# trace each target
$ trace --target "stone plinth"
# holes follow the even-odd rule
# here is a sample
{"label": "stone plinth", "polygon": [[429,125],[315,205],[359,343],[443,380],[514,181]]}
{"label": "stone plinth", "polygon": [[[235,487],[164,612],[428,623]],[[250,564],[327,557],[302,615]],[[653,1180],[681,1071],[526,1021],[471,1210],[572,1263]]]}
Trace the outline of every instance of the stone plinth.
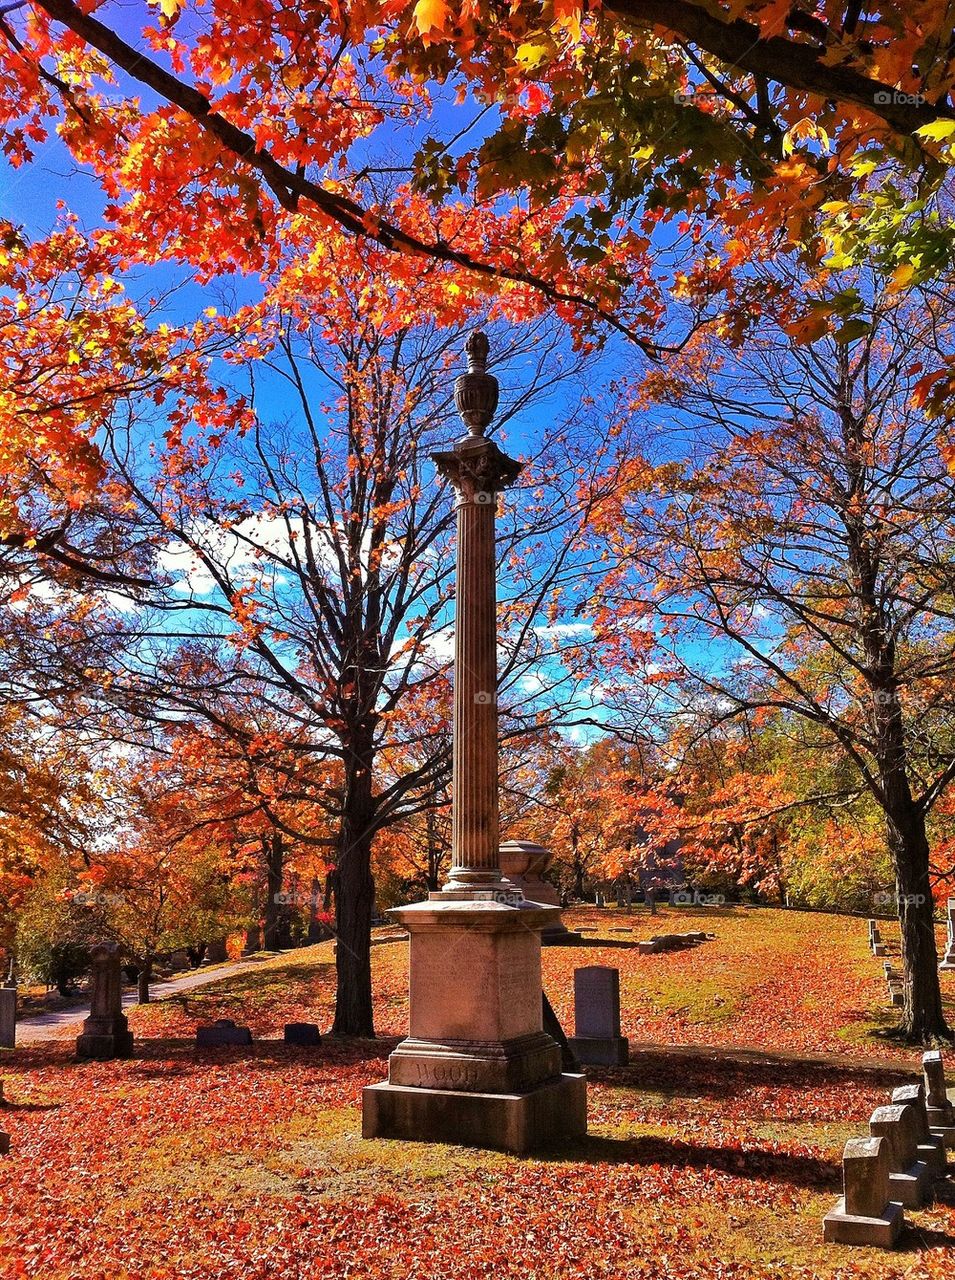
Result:
{"label": "stone plinth", "polygon": [[284,1026],[284,1043],[300,1047],[316,1047],[322,1042],[319,1028],[316,1024],[306,1023],[291,1023]]}
{"label": "stone plinth", "polygon": [[410,1034],[390,1056],[388,1083],[366,1088],[363,1097],[363,1136],[455,1142],[520,1152],[581,1135],[587,1130],[583,1077],[562,1074],[560,1046],[542,1029],[540,931],[558,910],[522,901],[501,902],[491,896],[461,900],[440,892],[429,900],[388,913],[410,931]]}
{"label": "stone plinth", "polygon": [[1,987],[0,992],[0,1048],[6,1048],[11,1049],[15,1047],[16,1031],[17,991],[15,987]]}
{"label": "stone plinth", "polygon": [[886,1140],[880,1137],[849,1139],[844,1149],[843,1158],[844,1195],[824,1218],[824,1238],[826,1242],[885,1248],[892,1248],[904,1227],[904,1213],[902,1204],[889,1201],[889,1152]]}
{"label": "stone plinth", "polygon": [[628,1040],[620,1034],[619,970],[601,966],[588,966],[574,970],[575,1012],[575,1034],[569,1041],[570,1048],[579,1061],[586,1065],[627,1065],[629,1058]]}
{"label": "stone plinth", "polygon": [[886,1139],[889,1156],[889,1194],[891,1199],[909,1208],[920,1208],[930,1194],[933,1180],[932,1172],[926,1163],[918,1158],[917,1144],[918,1126],[914,1108],[909,1105],[893,1105],[876,1108],[870,1119],[870,1136]]}
{"label": "stone plinth", "polygon": [[[501,871],[506,881],[520,891],[528,902],[560,907],[560,897],[556,888],[542,877],[553,861],[553,852],[540,845],[529,841],[513,840],[500,844],[499,853]],[[559,915],[556,920],[544,926],[541,936],[543,945],[571,945],[581,941],[581,934],[568,929]]]}
{"label": "stone plinth", "polygon": [[122,1012],[122,987],[121,956],[118,946],[113,943],[101,943],[91,948],[91,1014],[84,1021],[82,1034],[77,1037],[77,1058],[101,1060],[131,1057],[133,1050],[133,1038],[128,1028],[128,1020]]}

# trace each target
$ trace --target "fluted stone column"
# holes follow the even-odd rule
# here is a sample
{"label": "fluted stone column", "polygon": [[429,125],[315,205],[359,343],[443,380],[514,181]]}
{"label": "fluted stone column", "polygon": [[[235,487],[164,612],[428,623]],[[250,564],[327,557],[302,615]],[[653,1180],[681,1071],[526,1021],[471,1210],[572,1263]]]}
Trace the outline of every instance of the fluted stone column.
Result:
{"label": "fluted stone column", "polygon": [[390,1056],[388,1081],[363,1090],[363,1135],[461,1143],[523,1151],[586,1132],[586,1093],[584,1077],[561,1073],[561,1050],[542,1025],[541,931],[559,919],[560,907],[526,900],[520,889],[501,876],[498,833],[498,781],[496,573],[495,530],[497,495],[519,475],[520,466],[483,435],[498,404],[498,381],[487,372],[488,341],[478,332],[468,340],[469,371],[455,382],[456,405],[470,431],[448,451],[433,455],[439,471],[454,486],[457,502],[457,579],[454,687],[452,861],[447,884],[426,901],[389,911],[410,933],[410,1032]]}
{"label": "fluted stone column", "polygon": [[518,476],[522,467],[483,435],[498,404],[498,381],[486,371],[489,343],[484,335],[476,332],[468,342],[469,371],[456,381],[456,402],[470,433],[449,451],[433,455],[439,472],[453,484],[457,498],[456,622],[454,672],[452,863],[444,893],[466,893],[475,890],[506,891],[500,871],[498,848],[498,790],[496,524],[497,495]]}

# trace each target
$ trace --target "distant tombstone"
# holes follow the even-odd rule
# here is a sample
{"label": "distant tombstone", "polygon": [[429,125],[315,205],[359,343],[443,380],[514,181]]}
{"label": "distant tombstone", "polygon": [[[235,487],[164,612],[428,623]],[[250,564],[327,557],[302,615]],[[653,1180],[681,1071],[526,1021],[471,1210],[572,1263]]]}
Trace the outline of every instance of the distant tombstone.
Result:
{"label": "distant tombstone", "polygon": [[252,1044],[252,1036],[249,1027],[239,1027],[232,1019],[218,1019],[214,1023],[197,1027],[196,1038],[196,1046],[201,1048],[231,1046],[247,1046]]}
{"label": "distant tombstone", "polygon": [[133,1038],[128,1028],[128,1020],[122,1012],[122,978],[120,949],[115,943],[101,943],[91,947],[91,1010],[83,1025],[83,1032],[77,1039],[77,1058],[103,1060],[131,1057],[133,1050]]}
{"label": "distant tombstone", "polygon": [[[8,1154],[10,1149],[10,1142],[9,1135],[0,1129],[0,1155]],[[0,1106],[3,1102],[3,1084],[0,1080]]]}
{"label": "distant tombstone", "polygon": [[300,1022],[284,1025],[284,1040],[286,1044],[302,1047],[314,1047],[319,1045],[321,1041],[319,1027],[315,1024]]}
{"label": "distant tombstone", "polygon": [[0,1048],[6,1048],[11,1049],[15,1047],[16,1029],[17,991],[15,987],[2,987],[0,991]]}
{"label": "distant tombstone", "polygon": [[955,898],[948,898],[946,919],[947,929],[947,939],[946,950],[941,963],[940,968],[944,970],[955,970]]}
{"label": "distant tombstone", "polygon": [[605,905],[604,895],[600,889],[595,889],[595,906],[602,909]]}
{"label": "distant tombstone", "polygon": [[575,1022],[575,1035],[569,1042],[572,1050],[580,1063],[595,1065],[626,1065],[629,1060],[628,1040],[620,1034],[619,970],[603,966],[586,966],[574,970]]}
{"label": "distant tombstone", "polygon": [[945,1173],[947,1162],[943,1140],[930,1134],[925,1103],[925,1092],[923,1083],[919,1082],[896,1088],[891,1095],[893,1105],[911,1106],[915,1117],[916,1125],[917,1157],[926,1162],[937,1177]]}
{"label": "distant tombstone", "polygon": [[891,1199],[911,1208],[921,1208],[930,1189],[933,1179],[931,1170],[918,1156],[918,1123],[913,1106],[894,1104],[877,1108],[869,1119],[870,1136],[886,1138],[889,1150],[889,1190]]}
{"label": "distant tombstone", "polygon": [[204,962],[208,964],[215,964],[224,962],[228,959],[227,948],[227,940],[224,936],[213,940],[207,944]]}
{"label": "distant tombstone", "polygon": [[191,967],[188,953],[185,948],[180,948],[172,953],[169,963],[169,968],[175,972],[187,970]]}
{"label": "distant tombstone", "polygon": [[243,955],[249,955],[262,950],[262,931],[260,927],[256,926],[247,930],[246,937],[246,941],[243,950]]}
{"label": "distant tombstone", "polygon": [[824,1241],[832,1243],[890,1248],[896,1243],[905,1223],[902,1204],[890,1200],[889,1179],[890,1168],[889,1145],[883,1137],[852,1138],[846,1143],[843,1154],[843,1196],[824,1218]]}

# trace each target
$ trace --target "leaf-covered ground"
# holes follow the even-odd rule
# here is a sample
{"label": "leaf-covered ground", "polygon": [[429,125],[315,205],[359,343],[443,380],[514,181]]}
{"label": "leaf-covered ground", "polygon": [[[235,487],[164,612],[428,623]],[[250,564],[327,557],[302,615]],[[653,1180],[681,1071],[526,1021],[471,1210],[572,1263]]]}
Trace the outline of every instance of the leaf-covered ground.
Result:
{"label": "leaf-covered ground", "polygon": [[[593,1072],[589,1087],[590,1135],[584,1144],[531,1160],[448,1147],[360,1139],[360,1089],[385,1075],[387,1055],[405,1021],[406,946],[383,929],[374,950],[379,1040],[294,1051],[277,1042],[284,1022],[306,1017],[328,1026],[333,986],[331,944],[290,953],[217,985],[133,1013],[137,1057],[124,1063],[75,1064],[66,1040],[7,1055],[3,1072],[9,1105],[0,1114],[14,1146],[0,1166],[0,1275],[60,1280],[329,1277],[519,1277],[524,1280],[582,1277],[952,1277],[955,1273],[955,1180],[933,1208],[912,1214],[902,1249],[891,1254],[822,1246],[820,1220],[839,1190],[839,1156],[845,1137],[863,1132],[868,1115],[913,1068],[918,1057],[878,1037],[890,1020],[884,1007],[881,963],[868,956],[863,920],[740,909],[705,916],[717,939],[689,952],[639,957],[631,942],[654,932],[699,928],[700,912],[663,911],[657,921],[616,911],[577,913],[572,923],[593,930],[585,947],[545,950],[545,980],[551,998],[569,1029],[573,967],[603,962],[620,968],[625,1030],[639,1046],[628,1069]],[[196,1024],[219,1015],[245,1021],[259,1038],[251,1049],[196,1052],[191,1041]]]}

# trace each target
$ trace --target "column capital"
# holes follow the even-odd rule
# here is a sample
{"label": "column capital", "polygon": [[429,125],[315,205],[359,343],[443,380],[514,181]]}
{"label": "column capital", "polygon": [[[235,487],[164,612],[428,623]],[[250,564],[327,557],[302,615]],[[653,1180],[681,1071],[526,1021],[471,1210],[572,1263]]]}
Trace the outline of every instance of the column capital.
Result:
{"label": "column capital", "polygon": [[481,437],[470,437],[458,443],[452,450],[433,454],[432,459],[441,475],[450,481],[458,496],[458,505],[483,504],[494,505],[497,493],[512,484],[523,468],[523,464],[509,457],[491,440]]}

